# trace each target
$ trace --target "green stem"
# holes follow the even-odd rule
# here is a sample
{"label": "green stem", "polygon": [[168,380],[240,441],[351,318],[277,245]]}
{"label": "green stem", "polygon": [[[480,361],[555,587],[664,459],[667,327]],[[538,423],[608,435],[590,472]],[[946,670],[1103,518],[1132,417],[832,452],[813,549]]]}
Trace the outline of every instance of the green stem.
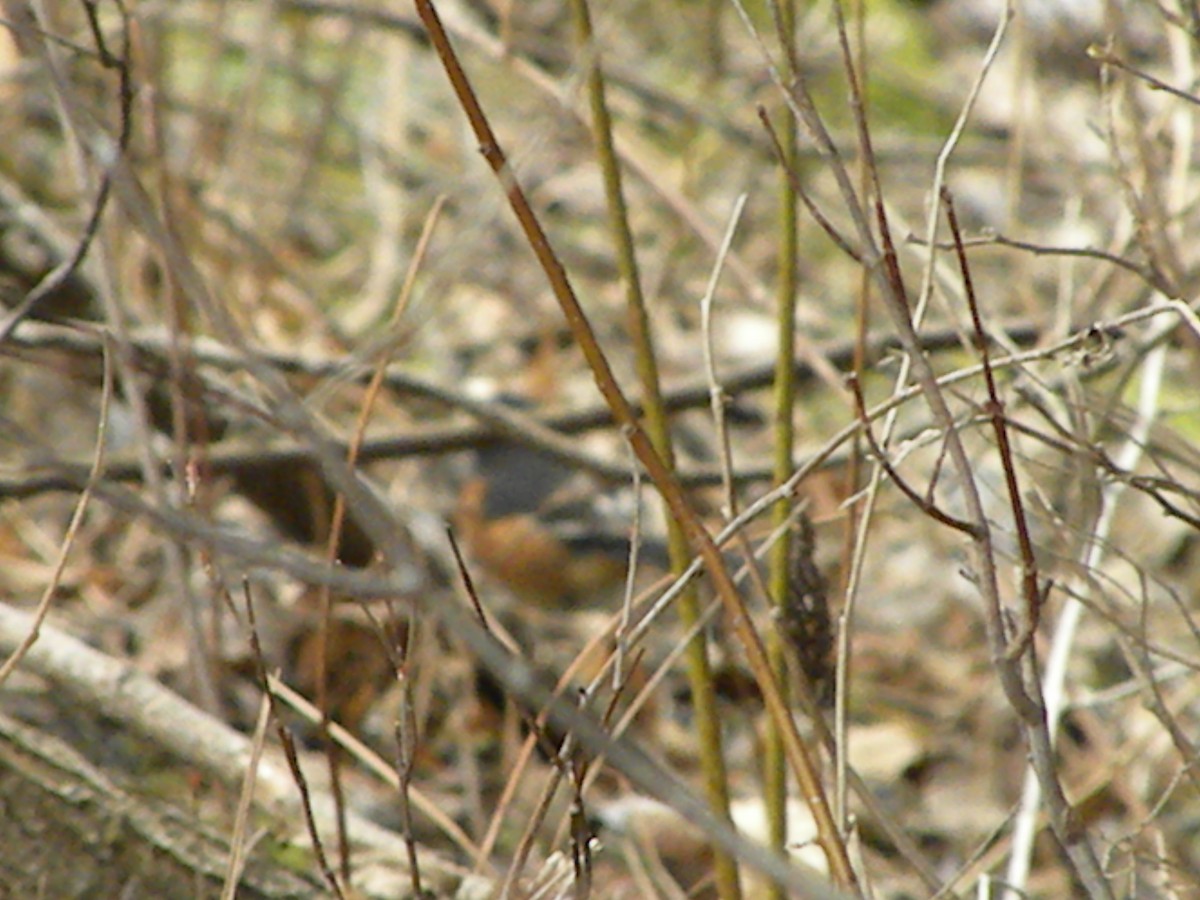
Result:
{"label": "green stem", "polygon": [[[588,88],[597,152],[605,188],[611,228],[615,244],[618,269],[625,288],[628,325],[635,352],[635,364],[644,400],[644,424],[651,442],[667,469],[674,472],[675,464],[668,420],[662,397],[653,339],[644,297],[613,138],[602,73],[586,0],[571,0],[580,46],[588,60]],[[684,653],[695,714],[698,747],[708,801],[715,814],[729,819],[729,792],[713,681],[704,631],[699,629]],[[736,859],[714,848],[714,873],[721,900],[737,900],[741,896]],[[668,542],[673,571],[680,574],[689,565],[691,555],[686,532],[668,508]],[[688,589],[676,600],[683,627],[690,630],[700,619],[700,603],[695,589]]]}
{"label": "green stem", "polygon": [[[784,168],[780,196],[777,326],[778,336],[773,404],[774,448],[774,484],[782,484],[791,476],[793,467],[795,382],[794,360],[798,272],[797,258],[798,214],[796,193],[787,172],[794,171],[797,163],[796,119],[788,109],[783,119],[781,140],[784,157]],[[784,851],[787,843],[787,778],[782,734],[776,720],[768,720],[764,748],[764,794],[767,816],[769,846]],[[790,540],[785,536],[771,549],[769,582],[772,601],[778,609],[786,602],[788,590]],[[787,689],[785,647],[778,629],[769,632],[767,651],[771,667],[785,693]],[[779,10],[780,38],[789,53],[794,53],[794,2],[783,0]],[[790,503],[780,501],[773,510],[773,524],[777,529],[786,523],[791,513]],[[784,892],[776,885],[770,889],[771,900],[783,900]]]}

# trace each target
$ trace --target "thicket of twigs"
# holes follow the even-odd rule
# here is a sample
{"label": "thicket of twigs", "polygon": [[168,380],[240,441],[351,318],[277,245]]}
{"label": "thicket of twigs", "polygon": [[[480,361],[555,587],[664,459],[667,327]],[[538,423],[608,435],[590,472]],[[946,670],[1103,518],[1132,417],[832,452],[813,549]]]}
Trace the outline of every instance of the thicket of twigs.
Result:
{"label": "thicket of twigs", "polygon": [[[3,269],[0,626],[4,781],[35,782],[28,760],[66,742],[115,822],[144,822],[164,799],[214,843],[168,875],[113,848],[128,839],[161,847],[162,825],[112,829],[56,854],[106,859],[82,890],[177,895],[443,896],[1184,897],[1197,892],[1198,532],[1196,72],[1200,17],[1186,4],[861,4],[500,2],[4,2],[0,263]],[[609,490],[637,488],[643,511],[626,522],[635,542],[664,539],[696,578],[645,576],[588,609],[537,609],[481,569],[447,526],[473,449],[502,436],[565,458]],[[3,880],[29,896],[72,896],[64,871],[8,835]]]}

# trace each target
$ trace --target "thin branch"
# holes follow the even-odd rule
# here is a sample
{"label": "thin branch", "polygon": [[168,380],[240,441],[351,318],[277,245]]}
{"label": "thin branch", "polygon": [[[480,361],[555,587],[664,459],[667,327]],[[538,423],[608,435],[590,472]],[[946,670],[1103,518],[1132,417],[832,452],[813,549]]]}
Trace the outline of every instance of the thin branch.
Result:
{"label": "thin branch", "polygon": [[1152,90],[1165,92],[1191,104],[1200,106],[1200,97],[1190,92],[1176,87],[1128,63],[1123,58],[1113,53],[1110,47],[1093,44],[1087,48],[1087,55],[1094,60],[1125,72],[1145,82]]}
{"label": "thin branch", "polygon": [[[6,343],[19,324],[31,315],[46,298],[57,291],[79,270],[97,235],[110,196],[111,186],[110,173],[106,170],[102,174],[82,232],[71,254],[44,276],[0,325],[0,345]],[[115,0],[121,23],[122,44],[118,55],[113,53],[109,49],[98,21],[96,3],[85,1],[83,5],[96,48],[95,57],[104,68],[115,70],[118,74],[118,98],[119,126],[115,154],[123,154],[128,147],[132,132],[132,111],[133,91],[130,55],[130,19],[123,0]],[[54,40],[45,30],[37,29],[45,41]],[[19,31],[25,27],[10,20],[9,26]],[[58,73],[52,64],[51,72]]]}
{"label": "thin branch", "polygon": [[[785,732],[789,761],[806,796],[814,798],[813,809],[822,845],[837,883],[853,886],[857,881],[830,813],[822,803],[815,763],[796,731],[785,698],[771,670],[763,646],[718,549],[686,497],[680,485],[640,425],[636,413],[618,383],[571,286],[567,274],[511,170],[429,0],[416,0],[417,8],[480,145],[480,150],[500,181],[529,244],[540,262],[553,292],[596,381],[597,388],[606,399],[629,442],[675,518],[682,525],[694,549],[702,556],[713,584],[724,604],[764,697],[766,707]],[[740,848],[737,856],[758,867],[770,859],[770,876],[781,884],[793,881],[778,856],[757,849],[753,857]],[[713,838],[729,829],[712,811],[698,807],[697,814],[703,810],[704,831]]]}
{"label": "thin branch", "polygon": [[32,615],[32,626],[24,639],[18,644],[9,657],[0,667],[0,688],[38,639],[40,629],[56,596],[67,561],[104,466],[106,444],[113,385],[111,353],[105,351],[101,400],[93,460],[86,482],[76,504],[67,528],[50,578]]}
{"label": "thin branch", "polygon": [[940,198],[946,212],[974,331],[976,347],[983,367],[984,381],[988,399],[985,409],[990,418],[1004,475],[1017,538],[1022,570],[1022,591],[1025,602],[1025,620],[1020,634],[1009,649],[1009,659],[1015,659],[1024,653],[1038,626],[1045,592],[1039,584],[1038,568],[1017,475],[1013,450],[1009,438],[1004,405],[1001,399],[992,367],[988,341],[978,303],[951,192],[943,187]]}
{"label": "thin branch", "polygon": [[[1085,258],[1105,262],[1134,274],[1156,290],[1171,298],[1178,292],[1165,280],[1157,270],[1114,253],[1090,247],[1051,246],[1009,237],[999,232],[993,231],[962,241],[964,248],[970,249],[992,246],[1000,246],[1024,251],[1036,256],[1049,256]],[[932,246],[938,249],[953,250],[953,242],[938,242],[932,245],[925,239],[912,236],[910,242],[919,246]]]}
{"label": "thin branch", "polygon": [[862,425],[862,432],[875,459],[886,475],[922,513],[939,522],[972,538],[976,536],[976,529],[972,523],[955,517],[943,511],[931,500],[919,492],[906,481],[892,465],[885,452],[874,436],[866,410],[861,387],[856,377],[851,376],[849,380],[855,403],[856,412]]}

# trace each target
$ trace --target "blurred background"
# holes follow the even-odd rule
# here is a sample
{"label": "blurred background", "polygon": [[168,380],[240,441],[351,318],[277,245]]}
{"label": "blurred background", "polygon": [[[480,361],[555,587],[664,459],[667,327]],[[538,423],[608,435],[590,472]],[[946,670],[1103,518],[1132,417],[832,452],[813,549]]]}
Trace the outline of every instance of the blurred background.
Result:
{"label": "blurred background", "polygon": [[[669,582],[658,556],[667,523],[652,486],[634,483],[634,464],[409,4],[310,0],[4,4],[0,69],[0,280],[7,329],[0,344],[0,601],[27,610],[52,586],[48,624],[150,676],[242,732],[254,729],[263,663],[392,764],[399,719],[413,725],[410,778],[501,874],[517,858],[521,895],[579,890],[579,874],[561,873],[571,792],[561,788],[543,823],[535,806],[555,765],[527,739],[530,717],[423,608],[476,602],[528,660],[554,678],[604,684],[627,590],[637,618]],[[1021,567],[1006,469],[1017,476],[1045,604],[1033,647],[1044,664],[1070,606],[1082,615],[1067,657],[1059,775],[1120,896],[1187,896],[1196,890],[1197,591],[1200,586],[1195,117],[1198,14],[1189,6],[1096,0],[881,2],[843,9],[863,101],[856,113],[830,4],[795,8],[798,64],[859,196],[885,210],[923,345],[945,389],[994,527],[1004,603],[1020,609]],[[896,395],[908,369],[865,269],[803,211],[794,237],[780,221],[784,174],[759,109],[783,135],[787,108],[770,67],[786,73],[770,4],[747,3],[757,40],[733,5],[715,0],[617,0],[592,9],[595,42],[581,45],[564,3],[467,0],[437,4],[481,102],[626,392],[642,395],[588,103],[587,66],[602,62],[632,234],[682,481],[711,531],[738,512],[775,487],[773,386],[784,248],[795,248],[795,470],[821,456],[786,499],[814,528],[805,556],[821,575],[830,665],[842,660],[849,760],[911,846],[906,853],[852,800],[855,859],[877,897],[967,896],[1005,873],[1028,754],[998,682],[966,542],[875,471],[844,376],[856,370],[869,409]],[[116,383],[105,417],[103,478],[248,537],[377,570],[380,554],[352,508],[343,513],[302,437],[290,431],[163,246],[166,233],[257,357],[284,375],[310,412],[348,446],[390,507],[408,555],[403,594],[357,603],[92,498],[59,575],[56,561],[96,447],[107,352]],[[596,522],[646,550],[636,578],[581,597],[532,596],[464,539],[468,590],[446,534],[469,538],[463,504],[489,448],[542,446],[529,421],[548,425],[578,459],[556,461]],[[187,779],[187,764],[21,668],[0,689],[0,712],[65,741],[128,789],[171,798],[219,832],[230,830],[237,787]],[[712,890],[709,857],[631,798],[628,782],[608,770],[583,794],[598,837],[593,896],[670,896]],[[668,609],[623,654],[624,690],[594,695],[592,709],[618,717],[644,687],[631,731],[673,768],[698,781],[692,702],[676,653],[684,631]],[[706,625],[731,793],[753,819],[765,736],[761,697],[721,614]],[[966,514],[941,429],[914,391],[872,424],[899,477],[954,516]],[[1013,444],[1010,464],[996,449],[964,282],[934,193],[941,177],[952,193]],[[833,229],[855,234],[836,168],[799,128],[792,174]],[[347,758],[343,803],[388,829],[404,824],[396,791]],[[1079,889],[1044,828],[1030,852],[1029,896],[1067,897]],[[445,866],[448,895],[480,861],[420,810],[410,830]],[[319,759],[329,734],[297,712],[283,714],[305,752]],[[777,626],[755,577],[742,576],[743,596],[764,635]],[[262,655],[253,652],[241,595],[247,577],[258,606]],[[707,349],[724,394],[728,450],[711,409]],[[558,485],[543,452],[512,470]],[[756,546],[772,532],[769,515],[753,515],[742,530]],[[142,200],[110,170],[119,148]],[[707,328],[702,301],[721,259]],[[862,153],[858,123],[869,125],[873,162]],[[792,823],[812,839],[803,807]]]}

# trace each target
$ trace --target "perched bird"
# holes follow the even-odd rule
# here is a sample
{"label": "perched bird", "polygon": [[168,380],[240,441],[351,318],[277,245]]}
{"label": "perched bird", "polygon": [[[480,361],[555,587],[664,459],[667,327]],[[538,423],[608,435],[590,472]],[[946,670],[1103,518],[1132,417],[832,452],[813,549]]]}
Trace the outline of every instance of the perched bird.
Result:
{"label": "perched bird", "polygon": [[[615,508],[620,505],[612,493],[601,491],[592,479],[550,454],[511,440],[501,439],[476,450],[473,471],[460,492],[454,518],[455,530],[475,562],[520,598],[547,607],[569,607],[602,601],[624,580],[630,556],[630,518],[628,504],[623,517]],[[638,557],[660,567],[666,567],[666,547],[660,540],[641,540]]]}

